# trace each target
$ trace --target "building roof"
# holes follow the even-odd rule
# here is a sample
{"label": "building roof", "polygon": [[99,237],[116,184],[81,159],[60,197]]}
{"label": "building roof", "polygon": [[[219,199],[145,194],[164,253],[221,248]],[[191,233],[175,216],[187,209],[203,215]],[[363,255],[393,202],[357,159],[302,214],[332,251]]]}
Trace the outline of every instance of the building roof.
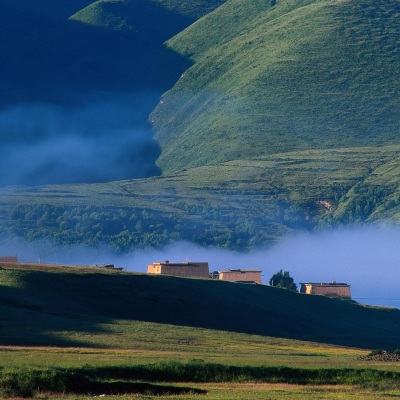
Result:
{"label": "building roof", "polygon": [[178,266],[197,266],[200,264],[208,264],[208,262],[188,262],[178,263],[166,261],[164,262],[154,262],[153,265],[161,265]]}
{"label": "building roof", "polygon": [[231,269],[226,269],[228,270],[222,270],[217,272],[220,273],[228,273],[232,272],[241,273],[253,272],[260,273],[263,271],[259,270],[253,270]]}
{"label": "building roof", "polygon": [[315,283],[307,282],[305,283],[300,283],[301,285],[305,285],[322,286],[328,286],[332,287],[343,286],[350,287],[350,285],[346,283],[339,283],[335,282],[327,283]]}

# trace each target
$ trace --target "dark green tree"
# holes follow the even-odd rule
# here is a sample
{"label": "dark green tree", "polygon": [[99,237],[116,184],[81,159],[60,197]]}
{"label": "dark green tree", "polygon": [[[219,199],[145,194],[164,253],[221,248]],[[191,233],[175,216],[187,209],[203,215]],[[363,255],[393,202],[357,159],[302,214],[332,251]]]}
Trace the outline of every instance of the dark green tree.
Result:
{"label": "dark green tree", "polygon": [[288,271],[283,271],[281,268],[281,270],[273,275],[269,281],[269,283],[271,286],[288,289],[290,290],[297,291],[297,286],[294,282],[294,280],[290,275]]}

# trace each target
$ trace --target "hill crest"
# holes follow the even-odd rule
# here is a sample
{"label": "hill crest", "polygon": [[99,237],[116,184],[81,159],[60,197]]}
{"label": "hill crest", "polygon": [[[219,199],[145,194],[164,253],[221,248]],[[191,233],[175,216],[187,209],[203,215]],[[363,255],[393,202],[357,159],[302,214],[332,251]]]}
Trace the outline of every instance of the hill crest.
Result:
{"label": "hill crest", "polygon": [[282,0],[272,6],[269,2],[253,1],[246,15],[246,1],[229,1],[211,14],[204,17],[168,42],[169,47],[192,59],[194,64],[166,94],[151,116],[162,151],[157,163],[165,174],[186,168],[297,150],[389,145],[398,143],[400,103],[397,93],[400,58],[398,35],[400,9],[397,1],[303,1],[294,2]]}
{"label": "hill crest", "polygon": [[[3,265],[0,276],[0,281],[3,287],[0,305],[3,316],[10,324],[3,324],[0,333],[1,344],[29,345],[62,344],[62,332],[87,329],[97,332],[107,320],[133,320],[254,334],[369,348],[393,347],[397,345],[397,328],[400,321],[400,310],[369,308],[352,302],[335,300],[319,296],[305,295],[286,290],[259,285],[249,285],[210,280],[103,271],[74,268],[51,268],[44,271],[31,266],[21,268]],[[11,323],[18,335],[10,336],[8,330]],[[28,321],[30,328],[28,337],[22,328]],[[84,320],[89,323],[80,324]]]}

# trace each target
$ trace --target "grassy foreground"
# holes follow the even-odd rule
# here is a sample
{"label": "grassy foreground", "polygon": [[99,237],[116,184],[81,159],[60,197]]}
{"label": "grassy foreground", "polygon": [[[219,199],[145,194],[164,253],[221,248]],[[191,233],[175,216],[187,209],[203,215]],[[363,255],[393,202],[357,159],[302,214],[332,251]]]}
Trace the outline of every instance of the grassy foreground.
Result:
{"label": "grassy foreground", "polygon": [[[218,282],[164,277],[145,277],[151,280],[144,280],[142,275],[106,271],[95,268],[87,268],[27,265],[23,266],[9,265],[0,270],[2,321],[0,327],[0,394],[3,398],[18,397],[84,399],[88,392],[92,395],[113,394],[116,399],[143,399],[155,396],[160,399],[295,399],[324,398],[374,399],[400,396],[400,362],[387,363],[360,358],[371,351],[366,345],[355,347],[271,335],[240,332],[227,325],[225,330],[210,326],[191,326],[184,307],[169,303],[166,297],[175,297],[174,293],[181,293],[180,302],[184,300],[194,307],[183,287],[188,286],[192,296],[204,303],[205,297],[211,295],[206,286]],[[152,308],[159,308],[166,313],[161,304],[165,303],[187,318],[187,324],[144,320],[143,315],[119,311],[122,307],[126,309],[144,308],[155,317],[161,317]],[[371,319],[382,313],[381,323],[387,318],[397,320],[390,310],[374,310],[338,301],[329,303],[337,307],[343,318],[345,308],[365,310]],[[302,298],[313,300],[307,306],[310,313],[316,313],[315,305],[332,315],[333,308],[328,308],[324,298],[294,294],[300,303]],[[221,286],[220,291],[226,297],[225,286],[234,292],[239,301],[243,301],[242,295],[251,297],[254,286],[230,284]],[[286,295],[294,307],[296,298],[284,290],[275,289],[271,292],[282,304]],[[232,305],[230,300],[224,306],[214,295],[213,300],[222,310],[218,318],[233,318],[227,311]],[[199,284],[203,291],[203,298],[193,289]],[[269,318],[269,325],[280,324],[275,314],[275,321]],[[108,292],[100,283],[107,282]],[[127,297],[128,287],[133,297]],[[156,291],[161,298],[156,303]],[[362,329],[357,336],[362,338]]]}
{"label": "grassy foreground", "polygon": [[[37,393],[50,392],[57,392],[78,394],[117,395],[128,393],[150,396],[195,395],[206,395],[208,391],[208,385],[219,384],[226,390],[226,383],[233,383],[240,391],[251,383],[256,387],[263,383],[292,385],[303,386],[299,394],[315,391],[315,387],[319,386],[342,385],[342,390],[350,392],[348,386],[355,386],[361,391],[372,393],[384,390],[394,392],[400,388],[399,382],[400,372],[392,372],[369,369],[299,369],[287,367],[270,367],[266,366],[252,367],[227,366],[194,361],[185,364],[173,362],[131,366],[127,367],[84,367],[79,369],[69,370],[44,369],[38,370],[27,369],[11,370],[2,370],[0,374],[0,389],[5,397],[17,396],[30,397]],[[314,388],[305,390],[306,385]],[[197,387],[200,383],[202,388]]]}

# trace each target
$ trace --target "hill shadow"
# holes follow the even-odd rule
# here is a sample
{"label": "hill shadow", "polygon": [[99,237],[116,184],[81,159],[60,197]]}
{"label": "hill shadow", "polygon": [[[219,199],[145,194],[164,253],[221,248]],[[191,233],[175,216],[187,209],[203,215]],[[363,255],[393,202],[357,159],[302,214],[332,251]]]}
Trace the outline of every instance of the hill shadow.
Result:
{"label": "hill shadow", "polygon": [[[87,183],[139,178],[160,175],[161,170],[154,164],[162,151],[155,141],[148,117],[159,101],[160,96],[172,86],[192,63],[189,59],[167,48],[164,42],[194,21],[168,10],[153,2],[104,3],[107,10],[125,18],[135,29],[109,29],[69,19],[70,15],[92,2],[83,0],[75,2],[75,7],[62,6],[59,11],[46,0],[42,13],[19,0],[15,5],[6,1],[0,8],[0,37],[7,38],[0,49],[1,76],[0,83],[0,137],[4,145],[0,151],[0,185],[26,184],[31,185],[62,183]],[[21,29],[16,28],[16,20],[21,24]],[[11,168],[15,173],[9,174]]]}
{"label": "hill shadow", "polygon": [[[318,296],[303,295],[285,290],[259,285],[248,285],[217,281],[128,274],[111,274],[97,273],[81,274],[55,273],[36,271],[23,273],[20,277],[23,289],[13,288],[3,289],[0,302],[6,321],[12,319],[16,324],[2,324],[0,335],[1,344],[79,346],[94,346],[89,343],[76,342],[72,339],[61,336],[57,332],[83,332],[97,334],[104,332],[103,323],[110,323],[116,319],[159,323],[236,332],[365,348],[398,348],[398,328],[400,324],[400,310],[368,308],[352,302],[336,300]],[[4,313],[8,306],[9,313]]]}
{"label": "hill shadow", "polygon": [[[2,62],[2,71],[1,84],[11,90],[1,96],[2,103],[22,102],[26,103],[45,102],[59,103],[83,94],[94,92],[118,93],[165,92],[191,64],[189,60],[164,46],[165,41],[191,24],[194,20],[168,10],[154,2],[147,1],[120,3],[106,3],[96,12],[111,13],[124,22],[128,28],[101,25],[101,18],[98,26],[91,25],[83,20],[67,18],[76,11],[93,2],[81,0],[74,7],[63,5],[57,13],[47,0],[42,0],[43,5],[40,10],[30,8],[20,0],[15,6],[7,3],[2,5],[0,34],[8,39],[0,48],[0,58]],[[16,22],[20,22],[24,29],[17,29]]]}

